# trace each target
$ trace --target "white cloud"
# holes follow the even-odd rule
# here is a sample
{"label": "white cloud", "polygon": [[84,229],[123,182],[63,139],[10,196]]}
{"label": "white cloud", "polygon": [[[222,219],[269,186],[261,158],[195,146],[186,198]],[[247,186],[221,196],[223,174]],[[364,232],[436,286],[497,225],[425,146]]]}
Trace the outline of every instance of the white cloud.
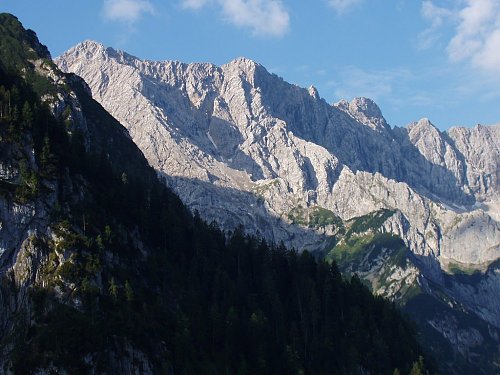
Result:
{"label": "white cloud", "polygon": [[130,23],[136,22],[145,13],[154,14],[154,6],[147,0],[105,0],[103,7],[103,17],[108,20]]}
{"label": "white cloud", "polygon": [[184,8],[197,10],[198,9],[202,8],[204,6],[209,3],[209,0],[183,0],[182,5]]}
{"label": "white cloud", "polygon": [[221,3],[224,15],[229,21],[237,26],[250,28],[254,34],[259,35],[281,36],[285,34],[289,27],[289,17],[288,13],[284,8],[281,2],[276,0],[223,0]]}
{"label": "white cloud", "polygon": [[185,8],[197,10],[209,4],[218,6],[221,9],[224,19],[238,27],[250,29],[254,35],[279,37],[284,35],[289,29],[289,15],[287,11],[280,0],[182,0],[182,4]]}
{"label": "white cloud", "polygon": [[339,80],[330,82],[330,86],[336,86],[334,94],[337,98],[351,98],[359,96],[367,97],[376,101],[378,100],[391,98],[393,95],[394,87],[399,85],[403,82],[407,82],[411,80],[412,76],[411,72],[405,69],[393,69],[377,71],[370,71],[351,66],[343,68],[338,72]]}
{"label": "white cloud", "polygon": [[475,67],[495,74],[500,72],[500,0],[463,0],[457,4],[461,7],[451,9],[436,6],[433,1],[423,1],[421,12],[424,18],[430,21],[431,25],[419,35],[419,47],[425,49],[433,46],[441,36],[441,30],[446,22],[451,20],[455,25],[454,35],[447,44],[446,51],[450,60],[455,62],[464,61],[469,62]]}
{"label": "white cloud", "polygon": [[422,16],[432,24],[425,30],[419,34],[418,40],[418,44],[420,49],[427,49],[433,46],[439,40],[441,36],[439,30],[444,23],[449,19],[453,17],[454,13],[452,10],[443,7],[439,7],[435,5],[432,1],[423,1],[421,11]]}
{"label": "white cloud", "polygon": [[451,40],[447,49],[449,56],[452,61],[459,61],[466,60],[471,61],[473,65],[488,71],[500,72],[500,2],[497,0],[467,0],[466,5],[459,13],[459,23],[456,29],[456,34]]}
{"label": "white cloud", "polygon": [[432,1],[423,1],[422,6],[421,12],[424,18],[428,19],[428,20],[432,21],[432,26],[437,27],[442,25],[444,19],[449,17],[453,14],[452,10],[434,5]]}
{"label": "white cloud", "polygon": [[344,13],[362,2],[362,0],[329,0],[328,2],[331,7],[332,7],[340,14]]}

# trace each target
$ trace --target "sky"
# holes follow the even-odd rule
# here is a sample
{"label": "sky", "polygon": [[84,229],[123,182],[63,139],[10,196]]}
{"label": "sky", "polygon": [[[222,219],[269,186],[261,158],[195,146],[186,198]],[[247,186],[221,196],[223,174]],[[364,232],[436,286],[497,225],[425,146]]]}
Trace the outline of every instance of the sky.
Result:
{"label": "sky", "polygon": [[33,29],[55,57],[83,40],[91,39],[141,58],[152,60],[176,60],[186,62],[210,62],[221,65],[241,56],[252,59],[289,82],[304,87],[315,86],[323,99],[330,103],[361,96],[375,100],[390,126],[404,126],[425,116],[441,130],[454,126],[473,126],[479,123],[486,125],[500,122],[500,0],[211,0],[0,0],[0,11],[15,14],[27,28]]}

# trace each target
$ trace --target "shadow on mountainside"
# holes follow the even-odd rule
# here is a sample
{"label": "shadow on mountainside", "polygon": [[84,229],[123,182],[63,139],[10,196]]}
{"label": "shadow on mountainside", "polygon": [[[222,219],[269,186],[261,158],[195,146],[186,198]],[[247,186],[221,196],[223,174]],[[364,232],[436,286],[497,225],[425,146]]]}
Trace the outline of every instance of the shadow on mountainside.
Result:
{"label": "shadow on mountainside", "polygon": [[[445,275],[441,269],[437,260],[431,256],[421,256],[410,252],[410,259],[418,268],[420,273],[419,282],[422,292],[411,297],[403,309],[418,325],[422,342],[427,342],[430,348],[449,371],[457,374],[480,373],[487,374],[498,343],[498,330],[483,320],[468,306],[461,304],[449,285],[469,285],[476,289],[478,282],[477,276],[453,275]],[[286,246],[300,251],[306,249],[317,250],[316,255],[321,256],[318,245],[325,247],[331,244],[333,237],[317,232],[312,228],[290,224],[273,213],[265,203],[264,199],[256,194],[227,187],[217,186],[209,182],[181,177],[162,175],[163,179],[193,211],[197,210],[206,221],[214,220],[227,230],[242,226],[246,233],[261,236],[276,244],[282,241]],[[467,348],[463,346],[470,337],[472,341],[477,335],[478,342],[473,341]],[[452,323],[451,329],[456,333],[449,337],[447,321]],[[449,301],[455,301],[452,307]],[[457,371],[458,367],[465,370]]]}
{"label": "shadow on mountainside", "polygon": [[[466,274],[461,272],[450,274],[442,272],[437,276],[424,270],[419,279],[419,285],[423,292],[417,294],[408,300],[403,310],[418,324],[422,342],[428,342],[427,346],[442,365],[442,370],[446,369],[446,373],[465,374],[492,374],[498,372],[498,348],[500,344],[500,328],[493,318],[498,315],[499,306],[494,304],[485,305],[476,299],[480,297],[482,285],[487,278],[496,278],[495,274],[498,270],[498,262],[489,266],[485,273]],[[439,267],[435,258],[428,256],[416,255],[412,253],[411,257],[415,265],[428,265],[434,263],[431,267]],[[497,284],[493,279],[492,283]]]}
{"label": "shadow on mountainside", "polygon": [[198,211],[207,222],[215,221],[223,228],[227,230],[233,230],[241,226],[249,234],[254,234],[276,244],[283,242],[287,247],[296,249],[300,251],[307,250],[315,252],[323,249],[333,237],[325,233],[325,227],[316,228],[300,226],[286,221],[270,210],[263,197],[256,192],[241,191],[233,188],[218,186],[210,182],[185,177],[169,176],[160,172],[160,177],[181,199],[192,211]]}

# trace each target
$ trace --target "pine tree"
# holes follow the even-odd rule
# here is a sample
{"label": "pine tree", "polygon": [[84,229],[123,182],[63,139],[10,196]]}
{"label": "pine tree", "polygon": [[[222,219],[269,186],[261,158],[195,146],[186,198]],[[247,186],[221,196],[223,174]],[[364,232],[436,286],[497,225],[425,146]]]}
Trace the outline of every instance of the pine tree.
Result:
{"label": "pine tree", "polygon": [[34,116],[33,117],[33,112],[30,105],[26,100],[23,106],[21,114],[22,124],[23,129],[29,129],[31,126],[33,122]]}
{"label": "pine tree", "polygon": [[109,285],[108,292],[114,302],[117,302],[118,298],[118,286],[115,281],[114,277],[113,276],[109,282]]}
{"label": "pine tree", "polygon": [[50,141],[49,137],[47,135],[44,137],[42,149],[40,155],[40,165],[42,170],[45,175],[50,177],[54,177],[57,171],[57,158],[51,150]]}
{"label": "pine tree", "polygon": [[125,284],[125,294],[127,302],[132,302],[134,299],[134,293],[132,288],[128,280],[127,280]]}
{"label": "pine tree", "polygon": [[421,356],[420,356],[418,361],[414,363],[411,370],[409,375],[424,375],[426,374],[423,357]]}

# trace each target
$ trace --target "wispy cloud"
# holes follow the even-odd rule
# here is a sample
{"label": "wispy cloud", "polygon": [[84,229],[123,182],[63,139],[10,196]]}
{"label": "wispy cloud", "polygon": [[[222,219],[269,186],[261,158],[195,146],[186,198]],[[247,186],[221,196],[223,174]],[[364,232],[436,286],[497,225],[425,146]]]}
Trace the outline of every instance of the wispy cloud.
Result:
{"label": "wispy cloud", "polygon": [[404,81],[408,81],[411,76],[411,72],[405,69],[399,69],[375,71],[371,71],[352,66],[343,68],[338,73],[339,80],[330,81],[330,85],[336,87],[334,93],[337,98],[352,98],[358,96],[368,97],[376,101],[382,99],[386,99],[393,96],[394,85]]}
{"label": "wispy cloud", "polygon": [[104,0],[102,14],[105,19],[112,21],[117,21],[132,24],[139,20],[143,14],[154,14],[154,6],[147,0]]}
{"label": "wispy cloud", "polygon": [[420,49],[427,49],[433,46],[441,37],[440,30],[444,23],[455,16],[452,10],[442,7],[437,6],[431,1],[423,1],[421,11],[423,18],[429,21],[431,25],[425,30],[419,34],[418,40],[418,44]]}
{"label": "wispy cloud", "polygon": [[337,13],[342,14],[350,10],[362,2],[364,0],[328,0],[329,5],[334,8],[337,12]]}
{"label": "wispy cloud", "polygon": [[431,22],[430,26],[419,35],[419,47],[424,48],[432,47],[439,38],[442,27],[447,21],[452,21],[455,25],[454,35],[447,43],[446,51],[450,60],[455,62],[468,61],[475,67],[496,74],[500,72],[500,2],[496,0],[464,0],[459,3],[460,7],[451,9],[436,6],[432,0],[422,2],[421,12],[423,17]]}
{"label": "wispy cloud", "polygon": [[237,26],[250,28],[255,35],[260,35],[283,36],[289,28],[289,15],[280,1],[274,0],[223,0],[221,3],[224,14],[229,21]]}
{"label": "wispy cloud", "polygon": [[[381,108],[389,108],[394,113],[404,113],[408,111],[417,113],[414,118],[407,118],[408,122],[424,116],[432,117],[432,113],[441,113],[446,120],[450,118],[449,112],[459,108],[469,102],[494,105],[500,98],[500,88],[497,81],[491,79],[491,74],[484,71],[476,71],[455,65],[416,67],[412,69],[404,68],[397,68],[381,70],[369,70],[354,66],[335,69],[335,76],[327,84],[325,91],[328,96],[332,95],[334,101],[362,96],[371,98],[379,104]],[[467,122],[455,120],[455,124]],[[437,81],[441,82],[438,86],[434,85]],[[405,125],[405,122],[393,125]]]}
{"label": "wispy cloud", "polygon": [[289,30],[290,24],[290,18],[288,12],[280,0],[182,0],[182,4],[185,8],[197,10],[207,5],[213,5],[219,7],[225,20],[238,27],[250,29],[253,35],[264,36],[281,37]]}
{"label": "wispy cloud", "polygon": [[467,0],[466,5],[459,13],[460,21],[456,30],[456,34],[449,43],[447,50],[451,59],[455,61],[470,60],[476,66],[485,70],[492,71],[496,73],[500,72],[500,2],[497,0]]}
{"label": "wispy cloud", "polygon": [[184,8],[197,10],[208,4],[210,0],[183,0],[182,5]]}

